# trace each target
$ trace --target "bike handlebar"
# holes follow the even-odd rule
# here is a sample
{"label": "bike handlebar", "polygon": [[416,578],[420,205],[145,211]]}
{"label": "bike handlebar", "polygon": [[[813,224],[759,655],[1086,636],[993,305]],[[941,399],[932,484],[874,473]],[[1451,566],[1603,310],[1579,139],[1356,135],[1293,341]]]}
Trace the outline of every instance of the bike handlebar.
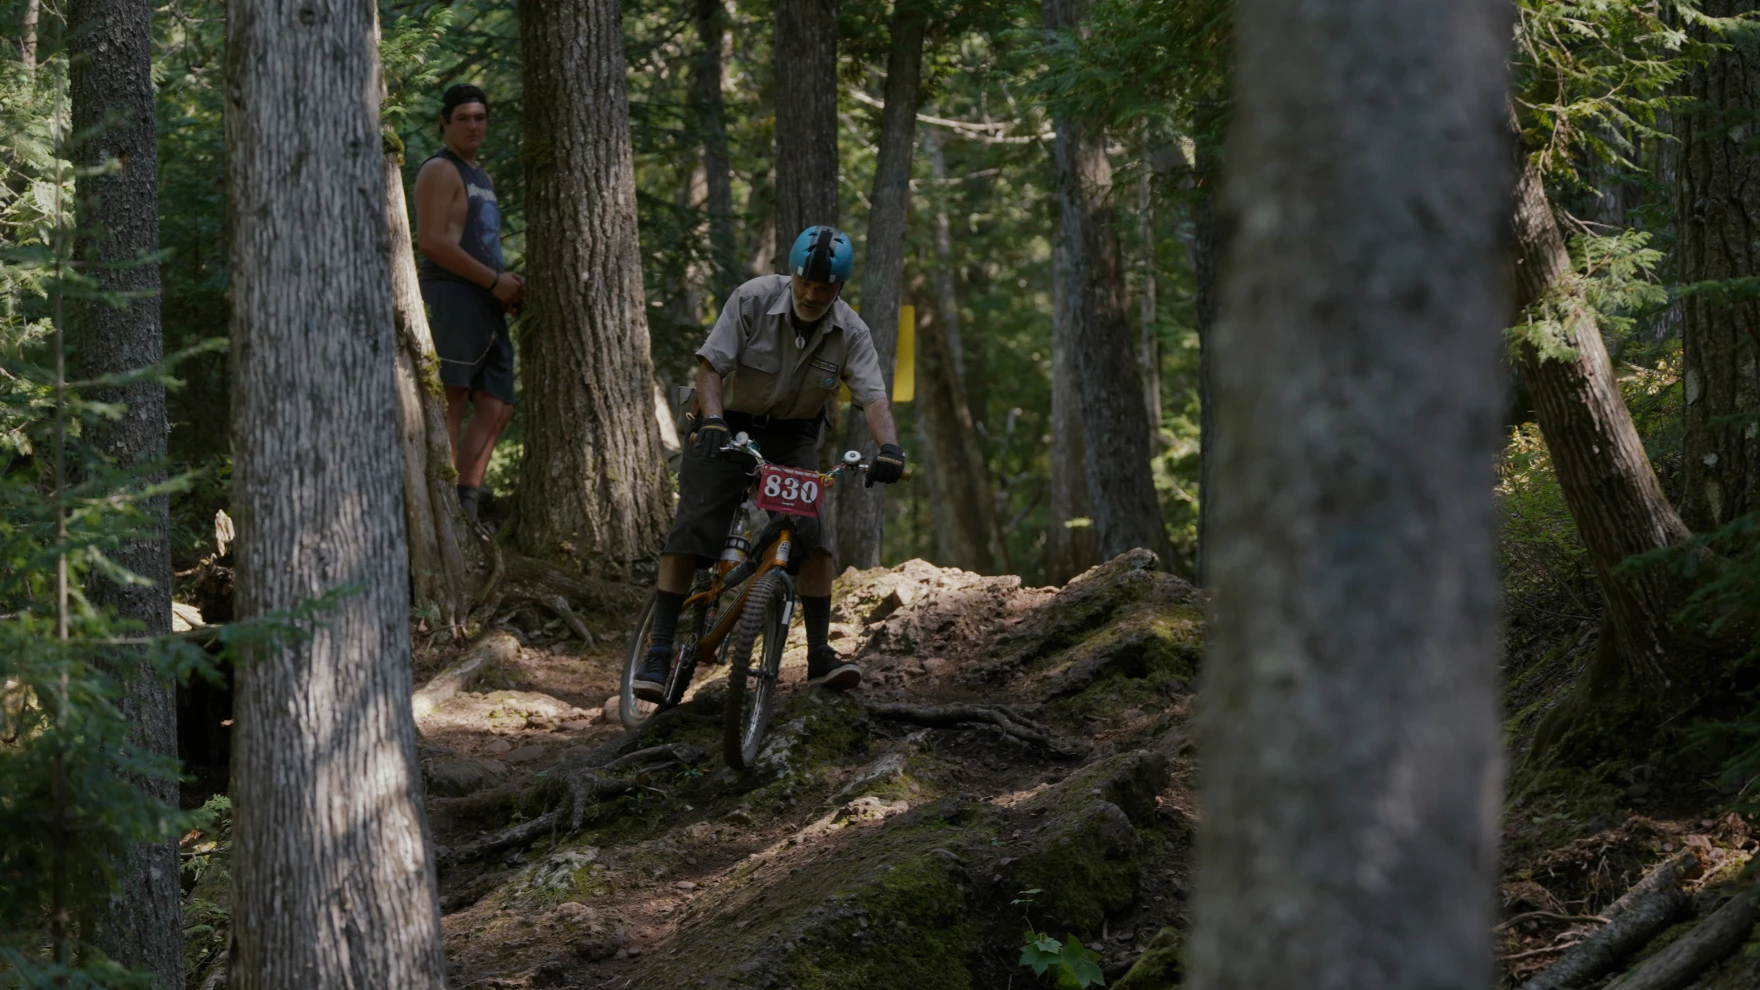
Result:
{"label": "bike handlebar", "polygon": [[[754,446],[748,434],[742,431],[734,436],[728,444],[719,449],[724,453],[740,453],[752,458],[756,466],[761,467],[768,463]],[[853,471],[864,475],[872,465],[862,461],[860,451],[848,450],[842,455],[841,463],[828,472],[820,472],[828,477],[833,477],[845,471]],[[907,467],[901,476],[901,480],[910,480],[911,472]]]}

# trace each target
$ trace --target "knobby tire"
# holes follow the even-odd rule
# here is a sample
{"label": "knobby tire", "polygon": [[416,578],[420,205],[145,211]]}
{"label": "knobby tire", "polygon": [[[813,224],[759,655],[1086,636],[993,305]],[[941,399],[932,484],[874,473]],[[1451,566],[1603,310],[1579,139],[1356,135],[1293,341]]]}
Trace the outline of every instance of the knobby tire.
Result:
{"label": "knobby tire", "polygon": [[[732,636],[727,658],[729,663],[728,690],[724,713],[724,753],[727,764],[736,769],[748,769],[754,764],[762,743],[777,682],[787,631],[783,621],[788,597],[784,575],[773,570],[762,576],[750,590],[737,628]],[[761,638],[763,644],[757,671],[751,670],[754,647]]]}

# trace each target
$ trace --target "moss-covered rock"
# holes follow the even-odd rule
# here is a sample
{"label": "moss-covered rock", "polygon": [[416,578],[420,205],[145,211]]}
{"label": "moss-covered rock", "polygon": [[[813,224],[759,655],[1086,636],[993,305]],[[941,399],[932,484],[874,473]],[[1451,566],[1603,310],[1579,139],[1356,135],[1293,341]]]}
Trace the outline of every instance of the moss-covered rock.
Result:
{"label": "moss-covered rock", "polygon": [[1184,972],[1184,936],[1175,929],[1165,926],[1151,940],[1142,955],[1126,974],[1113,985],[1113,990],[1174,990],[1182,983]]}
{"label": "moss-covered rock", "polygon": [[1108,914],[1132,904],[1138,893],[1142,877],[1140,828],[1153,826],[1156,794],[1169,782],[1167,759],[1158,753],[1142,751],[1117,755],[1087,767],[1022,805],[1027,814],[1041,820],[1014,870],[1014,884],[1021,889],[1036,889],[1034,908],[1046,924],[1085,936],[1099,931]]}

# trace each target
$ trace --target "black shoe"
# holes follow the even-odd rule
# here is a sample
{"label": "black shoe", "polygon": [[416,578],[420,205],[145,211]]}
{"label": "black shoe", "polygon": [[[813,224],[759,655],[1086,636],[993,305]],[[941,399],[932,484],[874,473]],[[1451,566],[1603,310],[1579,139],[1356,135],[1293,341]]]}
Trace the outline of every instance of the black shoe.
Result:
{"label": "black shoe", "polygon": [[673,649],[669,646],[651,646],[632,682],[633,693],[640,699],[658,704],[666,700],[665,691],[666,682],[670,673],[673,657]]}
{"label": "black shoe", "polygon": [[856,664],[846,661],[829,645],[810,647],[808,658],[808,686],[822,686],[828,689],[842,691],[857,687],[862,682],[862,671]]}
{"label": "black shoe", "polygon": [[479,500],[482,491],[482,487],[459,484],[457,489],[461,505],[467,517],[473,522],[479,521]]}

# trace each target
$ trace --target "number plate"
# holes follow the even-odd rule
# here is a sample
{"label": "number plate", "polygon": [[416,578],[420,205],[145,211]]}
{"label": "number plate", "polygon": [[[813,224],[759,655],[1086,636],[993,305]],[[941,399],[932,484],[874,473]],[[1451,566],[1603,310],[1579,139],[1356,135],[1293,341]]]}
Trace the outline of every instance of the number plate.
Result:
{"label": "number plate", "polygon": [[821,478],[818,472],[765,464],[760,470],[755,505],[766,510],[813,518],[819,517],[819,502],[823,489]]}

